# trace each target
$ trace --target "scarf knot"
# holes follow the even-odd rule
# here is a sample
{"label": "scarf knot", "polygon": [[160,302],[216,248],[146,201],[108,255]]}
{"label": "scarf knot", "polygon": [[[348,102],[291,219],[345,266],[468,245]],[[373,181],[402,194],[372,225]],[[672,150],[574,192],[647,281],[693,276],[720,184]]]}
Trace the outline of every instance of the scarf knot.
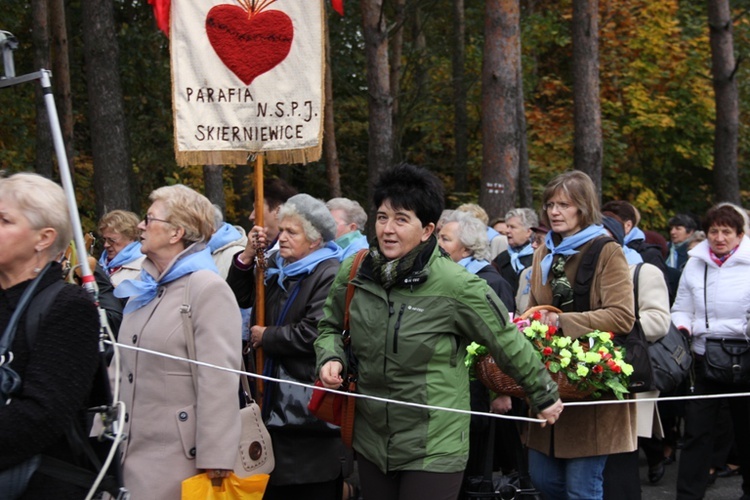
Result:
{"label": "scarf knot", "polygon": [[270,267],[266,270],[265,283],[267,284],[271,277],[276,276],[278,285],[285,291],[287,291],[284,283],[288,277],[304,276],[312,273],[319,263],[325,260],[333,258],[340,260],[340,255],[343,251],[340,247],[330,240],[322,247],[314,251],[303,258],[291,263],[287,264],[277,251],[274,261],[276,267]]}
{"label": "scarf knot", "polygon": [[[186,275],[202,269],[210,270],[218,274],[218,271],[214,263],[209,250],[203,243],[195,243],[182,252],[176,258],[166,271],[161,274],[158,278],[154,278],[144,267],[138,280],[124,280],[114,291],[114,295],[119,298],[129,298],[123,312],[129,314],[145,306],[153,300],[157,295],[159,287],[176,280]],[[202,245],[200,249],[195,245]]]}
{"label": "scarf knot", "polygon": [[607,234],[602,225],[597,225],[593,224],[570,236],[563,238],[559,245],[555,245],[552,231],[548,232],[546,237],[545,244],[549,251],[547,255],[543,258],[541,263],[542,279],[542,284],[546,285],[549,273],[552,266],[555,255],[560,255],[569,256],[578,253],[577,248],[591,240],[599,236]]}
{"label": "scarf knot", "polygon": [[519,249],[515,248],[509,246],[508,250],[511,264],[516,273],[516,274],[520,274],[525,267],[520,259],[526,256],[533,255],[534,250],[531,245],[531,243],[528,243]]}

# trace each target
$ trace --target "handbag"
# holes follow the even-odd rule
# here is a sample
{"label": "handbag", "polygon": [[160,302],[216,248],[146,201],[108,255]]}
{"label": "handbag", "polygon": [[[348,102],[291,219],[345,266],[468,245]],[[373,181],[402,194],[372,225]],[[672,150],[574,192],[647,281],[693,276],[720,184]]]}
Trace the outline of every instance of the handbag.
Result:
{"label": "handbag", "polygon": [[614,343],[625,348],[625,361],[629,364],[633,366],[633,371],[630,377],[628,387],[629,392],[633,393],[644,392],[652,390],[654,385],[654,377],[652,364],[648,349],[648,344],[640,321],[639,310],[639,275],[643,263],[638,263],[635,269],[633,278],[635,323],[630,333],[625,336],[615,336]]}
{"label": "handbag", "polygon": [[[744,338],[707,338],[705,342],[705,350],[703,367],[705,378],[713,382],[728,385],[750,385],[750,339]],[[707,309],[707,263],[704,270],[704,308],[706,332],[710,334],[710,328]]]}
{"label": "handbag", "polygon": [[214,486],[205,472],[181,481],[181,500],[262,500],[269,478],[269,474],[258,474],[245,478],[240,477],[233,473],[223,479],[220,486]]}
{"label": "handbag", "polygon": [[[307,408],[319,419],[340,427],[342,440],[348,448],[352,448],[354,420],[356,403],[356,397],[320,390],[314,390]],[[355,255],[350,272],[345,300],[344,321],[342,336],[344,345],[344,353],[347,358],[349,368],[344,382],[340,390],[351,393],[356,392],[357,378],[356,359],[353,355],[349,330],[349,308],[355,289],[352,281],[356,276],[362,262],[368,253],[368,249],[362,249]],[[322,383],[318,379],[314,385],[322,388]]]}
{"label": "handbag", "polygon": [[[234,468],[234,474],[241,478],[259,474],[269,474],[274,470],[275,462],[270,435],[262,419],[260,408],[250,396],[251,392],[245,374],[240,376],[245,401],[245,407],[239,410],[241,423],[241,435],[238,447],[238,454]],[[195,350],[195,339],[191,316],[191,309],[189,303],[189,288],[190,276],[185,286],[183,305],[180,310],[188,352],[188,359],[197,360]],[[196,398],[198,393],[198,381],[197,368],[194,363],[190,363],[190,367]],[[244,359],[242,365],[242,371],[245,372]]]}
{"label": "handbag", "polygon": [[653,369],[655,387],[662,393],[672,393],[689,378],[692,364],[692,357],[688,338],[677,329],[674,323],[670,322],[669,330],[666,335],[657,341],[649,345],[648,351]]}

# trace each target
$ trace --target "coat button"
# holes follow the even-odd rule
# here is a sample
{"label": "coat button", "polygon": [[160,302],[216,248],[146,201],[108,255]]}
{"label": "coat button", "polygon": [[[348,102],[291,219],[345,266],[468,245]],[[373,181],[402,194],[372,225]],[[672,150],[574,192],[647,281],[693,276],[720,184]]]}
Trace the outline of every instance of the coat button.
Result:
{"label": "coat button", "polygon": [[164,287],[160,287],[158,292],[158,296],[160,299],[163,295],[165,291],[165,289]]}
{"label": "coat button", "polygon": [[181,411],[178,415],[179,420],[184,422],[188,420],[188,413],[184,411]]}
{"label": "coat button", "polygon": [[128,380],[131,384],[133,381],[133,375],[134,374],[130,373],[128,375]]}
{"label": "coat button", "polygon": [[133,335],[132,337],[132,341],[134,345],[137,341],[138,336],[137,335]]}
{"label": "coat button", "polygon": [[125,422],[128,422],[129,420],[129,413],[126,413],[124,418]]}
{"label": "coat button", "polygon": [[190,449],[189,453],[191,457],[195,457],[196,455],[196,448],[194,447]]}
{"label": "coat button", "polygon": [[252,460],[256,461],[260,459],[262,455],[263,449],[262,445],[259,442],[255,441],[251,443],[248,452],[249,456]]}

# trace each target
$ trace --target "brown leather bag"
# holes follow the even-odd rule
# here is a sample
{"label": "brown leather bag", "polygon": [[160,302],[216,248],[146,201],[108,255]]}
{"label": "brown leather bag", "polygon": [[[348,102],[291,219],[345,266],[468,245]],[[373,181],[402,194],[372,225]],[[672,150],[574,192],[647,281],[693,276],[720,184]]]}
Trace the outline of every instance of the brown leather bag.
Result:
{"label": "brown leather bag", "polygon": [[[316,417],[340,427],[342,440],[347,447],[352,447],[356,397],[314,389],[308,408]],[[355,289],[351,282],[356,275],[362,262],[368,253],[367,248],[358,252],[354,259],[349,277],[345,302],[344,327],[343,336],[345,353],[351,360],[351,350],[349,328],[349,308]],[[349,371],[340,390],[351,393],[356,392],[357,374],[350,367]],[[314,385],[322,387],[322,383],[318,379]]]}

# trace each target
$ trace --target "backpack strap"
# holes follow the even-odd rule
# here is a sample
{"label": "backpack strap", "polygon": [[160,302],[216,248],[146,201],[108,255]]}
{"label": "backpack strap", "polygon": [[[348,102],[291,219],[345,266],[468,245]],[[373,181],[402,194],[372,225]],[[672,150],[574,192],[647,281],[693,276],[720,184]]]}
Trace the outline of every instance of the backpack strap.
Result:
{"label": "backpack strap", "polygon": [[590,291],[600,254],[604,246],[609,243],[617,243],[613,238],[606,236],[595,238],[590,247],[584,254],[576,274],[575,281],[573,288],[574,294],[574,304],[576,312],[584,312],[591,310],[590,297]]}
{"label": "backpack strap", "polygon": [[640,321],[639,310],[639,277],[640,271],[643,265],[643,262],[637,264],[634,273],[633,277],[634,299],[634,312],[636,321]]}
{"label": "backpack strap", "polygon": [[351,281],[356,277],[361,264],[369,251],[368,249],[362,249],[357,252],[353,261],[349,276],[349,284],[348,282],[345,301],[344,324],[344,329],[347,333],[349,329],[349,317],[350,319],[349,307],[354,294],[355,288]]}
{"label": "backpack strap", "polygon": [[61,280],[54,282],[42,290],[33,298],[28,307],[26,316],[25,327],[27,346],[31,350],[42,322],[58,296],[65,286],[65,282]]}

